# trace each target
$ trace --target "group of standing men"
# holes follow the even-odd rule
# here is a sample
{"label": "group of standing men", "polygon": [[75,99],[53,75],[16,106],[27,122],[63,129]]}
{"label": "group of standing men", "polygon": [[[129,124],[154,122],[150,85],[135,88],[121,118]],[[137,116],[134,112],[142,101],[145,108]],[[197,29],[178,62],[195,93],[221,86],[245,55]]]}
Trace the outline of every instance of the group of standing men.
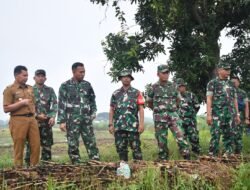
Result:
{"label": "group of standing men", "polygon": [[211,137],[209,149],[209,156],[217,156],[219,152],[219,146],[220,138],[221,134],[224,147],[224,156],[227,157],[233,154],[240,154],[242,150],[242,139],[244,124],[249,124],[249,103],[246,92],[240,89],[239,88],[239,78],[235,76],[229,81],[231,70],[230,64],[222,61],[218,64],[217,71],[217,77],[209,82],[207,86],[207,122],[211,127],[210,129]]}
{"label": "group of standing men", "polygon": [[14,163],[17,167],[23,165],[23,154],[25,143],[26,145],[26,153],[25,160],[28,165],[34,166],[39,162],[40,144],[42,148],[41,155],[41,159],[46,161],[51,160],[51,147],[53,144],[53,140],[52,127],[55,123],[55,119],[57,111],[57,98],[53,88],[49,87],[44,84],[46,80],[46,72],[43,70],[37,70],[34,77],[35,83],[33,87],[26,84],[28,77],[28,69],[24,66],[16,66],[14,72],[15,82],[4,90],[4,99],[3,103],[5,112],[10,112],[10,118],[9,125],[11,134],[14,144]]}
{"label": "group of standing men", "polygon": [[[90,83],[84,80],[85,72],[85,68],[82,63],[77,62],[72,65],[73,78],[61,84],[59,91],[58,104],[54,90],[44,84],[46,80],[46,74],[44,70],[36,70],[34,78],[36,84],[32,87],[26,84],[28,77],[28,72],[26,67],[22,66],[17,66],[14,70],[15,82],[4,90],[4,99],[3,103],[5,112],[10,112],[10,120],[9,125],[14,144],[14,162],[16,166],[23,166],[23,154],[25,142],[28,142],[25,161],[32,166],[38,164],[40,152],[40,144],[42,148],[41,160],[51,160],[51,147],[53,143],[52,127],[55,123],[56,112],[58,113],[57,122],[61,130],[67,133],[68,150],[68,154],[72,163],[77,164],[81,162],[79,151],[79,137],[81,136],[88,153],[89,159],[98,160],[100,159],[93,128],[92,122],[95,118],[97,109],[95,99],[95,93]],[[157,69],[157,75],[159,80],[147,89],[146,98],[146,102],[141,92],[131,86],[131,82],[134,78],[129,70],[124,70],[120,72],[118,78],[122,82],[122,87],[116,90],[112,95],[110,103],[109,120],[109,132],[114,135],[116,148],[120,160],[124,161],[128,161],[128,144],[132,150],[134,160],[142,160],[140,135],[144,130],[144,104],[153,110],[153,115],[155,130],[155,136],[158,142],[159,154],[159,160],[167,160],[169,155],[167,141],[169,127],[177,142],[180,152],[184,159],[190,159],[189,141],[195,154],[200,155],[199,135],[196,123],[196,115],[199,109],[199,102],[194,94],[186,90],[186,84],[183,79],[178,79],[175,84],[169,81],[169,69],[167,65],[159,65]],[[218,77],[208,83],[207,92],[207,121],[211,128],[211,137],[209,152],[212,155],[217,155],[220,136],[222,134],[225,147],[225,152],[229,154],[233,153],[233,143],[236,143],[236,153],[240,153],[242,149],[242,136],[241,127],[234,122],[240,122],[237,100],[236,90],[228,80],[228,73],[220,74],[228,68],[218,65]],[[245,103],[243,109],[246,123],[249,123],[248,99],[242,94]],[[236,135],[236,125],[240,132]]]}
{"label": "group of standing men", "polygon": [[3,104],[5,113],[10,112],[10,118],[9,125],[10,131],[14,144],[14,163],[16,167],[21,167],[23,164],[23,154],[26,141],[27,144],[25,160],[28,165],[33,166],[37,165],[39,161],[40,151],[40,144],[42,149],[41,159],[45,161],[51,160],[51,147],[53,143],[53,138],[52,127],[55,123],[56,112],[58,112],[57,122],[59,125],[61,130],[67,132],[68,150],[69,157],[74,164],[80,162],[79,148],[79,136],[81,135],[87,150],[90,159],[99,160],[99,152],[96,146],[95,138],[93,130],[92,122],[96,115],[96,111],[95,94],[89,82],[83,80],[85,73],[85,69],[82,63],[77,62],[72,65],[73,78],[62,84],[59,90],[59,97],[58,102],[53,88],[49,87],[44,84],[46,80],[46,72],[43,70],[37,70],[34,77],[35,83],[33,87],[26,84],[28,77],[28,71],[26,67],[20,65],[15,67],[14,72],[15,81],[4,90],[3,95]]}

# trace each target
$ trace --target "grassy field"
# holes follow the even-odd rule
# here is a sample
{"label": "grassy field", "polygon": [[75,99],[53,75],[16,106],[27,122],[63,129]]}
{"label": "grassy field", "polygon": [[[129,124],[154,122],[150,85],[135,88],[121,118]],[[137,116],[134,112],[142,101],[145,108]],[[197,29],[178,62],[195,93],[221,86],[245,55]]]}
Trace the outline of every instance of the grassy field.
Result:
{"label": "grassy field", "polygon": [[[109,189],[168,189],[169,184],[165,184],[166,180],[162,181],[161,171],[153,170],[149,168],[148,170],[138,174],[139,182],[133,184],[113,183],[109,185]],[[101,157],[101,161],[113,161],[115,162],[119,160],[115,148],[114,141],[114,137],[108,133],[106,125],[104,123],[95,125],[95,130],[97,142]],[[145,160],[156,160],[158,156],[157,144],[154,135],[154,129],[152,123],[147,123],[145,132],[141,135],[143,158]],[[0,133],[0,149],[1,153],[0,158],[0,168],[8,168],[13,166],[12,151],[12,142],[8,128],[1,128]],[[65,134],[58,129],[58,127],[53,127],[54,137],[54,143],[52,152],[53,156],[53,161],[60,163],[69,163],[69,159],[67,153],[67,144]],[[250,189],[250,164],[242,164],[236,172],[235,170],[234,184],[231,189]],[[174,189],[220,189],[218,184],[208,185],[202,180],[198,182],[191,178],[186,179],[178,176]],[[200,132],[200,142],[202,149],[202,154],[206,155],[207,154],[210,137],[209,129],[205,122],[204,118],[198,118],[198,124]],[[169,134],[169,160],[177,160],[182,159],[179,154],[177,145],[170,131]],[[244,144],[243,151],[243,156],[250,156],[250,136],[244,136],[243,139]],[[88,159],[85,148],[81,142],[80,149],[82,161],[87,161]],[[129,155],[132,160],[131,151],[130,151]],[[191,159],[196,159],[193,155]]]}

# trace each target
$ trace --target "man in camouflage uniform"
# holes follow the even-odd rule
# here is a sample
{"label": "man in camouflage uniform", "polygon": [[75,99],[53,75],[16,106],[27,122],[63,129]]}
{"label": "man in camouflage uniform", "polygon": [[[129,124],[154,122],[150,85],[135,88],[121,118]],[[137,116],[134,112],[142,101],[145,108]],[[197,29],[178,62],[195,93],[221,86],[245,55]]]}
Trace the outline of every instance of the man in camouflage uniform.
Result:
{"label": "man in camouflage uniform", "polygon": [[96,115],[96,111],[97,111],[95,99],[95,94],[92,87],[90,83],[84,80],[85,73],[85,69],[83,63],[77,62],[72,65],[73,78],[61,84],[59,91],[58,108],[58,118],[57,123],[60,124],[60,129],[67,133],[68,149],[68,153],[72,163],[76,164],[80,163],[79,144],[79,137],[81,136],[87,151],[89,158],[95,160],[99,160],[99,151],[96,145],[96,141],[93,128],[92,122]]}
{"label": "man in camouflage uniform", "polygon": [[[35,85],[33,86],[34,96],[35,94],[36,115],[37,113],[36,118],[37,119],[40,133],[40,142],[42,149],[41,156],[41,160],[48,161],[50,161],[52,157],[51,154],[51,147],[53,144],[53,138],[52,127],[55,123],[55,119],[57,111],[57,98],[53,88],[49,87],[44,84],[46,80],[46,74],[45,70],[40,69],[35,72],[34,81],[35,79]],[[26,155],[25,160],[27,164],[28,165],[29,165],[30,155],[30,148],[29,144],[27,144],[26,149]]]}
{"label": "man in camouflage uniform", "polygon": [[233,76],[231,80],[233,82],[236,89],[238,105],[238,107],[240,114],[241,123],[235,127],[235,136],[234,141],[235,149],[234,153],[237,154],[241,154],[242,148],[243,146],[242,141],[243,131],[245,127],[245,123],[247,126],[249,123],[249,114],[248,99],[247,95],[245,91],[239,88],[240,82],[239,78],[237,76]]}
{"label": "man in camouflage uniform", "polygon": [[184,135],[186,139],[188,139],[192,147],[192,151],[196,154],[198,155],[200,154],[199,135],[199,131],[197,128],[196,114],[199,111],[200,105],[197,98],[195,94],[186,90],[186,84],[183,79],[179,78],[177,83],[177,87],[179,92],[180,92],[181,100],[179,106],[178,112],[179,116],[182,120],[182,128],[184,131]]}
{"label": "man in camouflage uniform", "polygon": [[[250,110],[249,112],[248,119],[249,123],[246,127],[246,132],[245,130],[246,135],[250,135]],[[250,108],[250,92],[248,92],[248,108]]]}
{"label": "man in camouflage uniform", "polygon": [[181,120],[178,115],[177,110],[177,105],[180,99],[178,92],[173,83],[168,81],[169,74],[169,70],[167,65],[158,65],[158,73],[159,81],[149,87],[147,91],[147,103],[149,108],[153,109],[153,114],[155,126],[155,135],[158,143],[159,151],[159,160],[167,160],[169,155],[168,154],[167,138],[168,134],[168,127],[172,132],[174,137],[175,137],[182,155],[186,159],[190,159],[189,147],[187,142],[184,138],[182,129],[181,128]]}
{"label": "man in camouflage uniform", "polygon": [[225,152],[224,156],[229,156],[233,153],[233,149],[232,145],[234,140],[234,129],[236,126],[236,122],[240,121],[238,109],[237,98],[236,91],[232,82],[228,78],[230,74],[230,64],[221,61],[218,65],[217,69],[218,73],[218,76],[207,84],[207,124],[211,126],[210,130],[211,136],[209,151],[209,156],[218,156],[219,150],[219,146],[220,136],[223,135],[223,139],[222,139],[224,146]]}
{"label": "man in camouflage uniform", "polygon": [[[109,117],[109,132],[115,136],[115,140],[116,148],[118,154],[121,161],[128,161],[128,143],[132,149],[133,155],[133,160],[142,160],[142,155],[140,146],[141,144],[140,139],[140,135],[144,130],[144,99],[141,92],[131,86],[131,81],[134,80],[129,70],[123,70],[119,75],[119,79],[122,83],[122,87],[114,92],[111,97]],[[138,111],[140,120],[139,122],[138,118]]]}

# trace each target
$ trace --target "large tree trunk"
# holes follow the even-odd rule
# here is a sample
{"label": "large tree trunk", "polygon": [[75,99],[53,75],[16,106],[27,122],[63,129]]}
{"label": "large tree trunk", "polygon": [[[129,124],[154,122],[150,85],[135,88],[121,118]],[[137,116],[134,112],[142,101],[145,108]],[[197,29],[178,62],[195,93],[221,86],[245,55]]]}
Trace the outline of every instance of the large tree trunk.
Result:
{"label": "large tree trunk", "polygon": [[212,33],[208,33],[204,39],[207,47],[207,55],[209,58],[209,63],[207,65],[207,70],[210,74],[211,73],[213,74],[208,76],[210,76],[209,80],[210,79],[214,77],[215,77],[216,73],[216,67],[220,59],[220,51],[219,40],[218,42],[220,35],[220,31],[212,31]]}

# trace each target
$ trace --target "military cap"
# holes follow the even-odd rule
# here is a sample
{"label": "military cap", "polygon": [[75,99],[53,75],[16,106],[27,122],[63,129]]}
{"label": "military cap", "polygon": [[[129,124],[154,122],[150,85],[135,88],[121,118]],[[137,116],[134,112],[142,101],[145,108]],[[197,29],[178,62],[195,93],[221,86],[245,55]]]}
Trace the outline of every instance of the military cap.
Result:
{"label": "military cap", "polygon": [[157,67],[157,72],[161,72],[161,73],[169,71],[168,65],[164,64],[160,65]]}
{"label": "military cap", "polygon": [[236,80],[240,81],[240,79],[237,75],[233,75],[232,77],[231,75],[231,79],[238,79]]}
{"label": "military cap", "polygon": [[176,81],[176,83],[178,87],[181,86],[186,86],[187,84],[184,80],[183,78],[177,78]]}
{"label": "military cap", "polygon": [[175,83],[177,83],[175,84],[179,87],[180,86],[187,86],[187,83],[182,79],[184,78],[177,78]]}
{"label": "military cap", "polygon": [[39,69],[35,71],[35,75],[37,75],[41,74],[45,76],[46,76],[46,74],[45,70],[41,69]]}
{"label": "military cap", "polygon": [[131,79],[131,80],[135,80],[134,79],[132,75],[132,71],[127,69],[123,70],[119,73],[118,78],[120,81],[121,77],[129,76]]}
{"label": "military cap", "polygon": [[217,66],[217,68],[227,69],[231,69],[231,68],[230,64],[224,61],[220,61]]}

